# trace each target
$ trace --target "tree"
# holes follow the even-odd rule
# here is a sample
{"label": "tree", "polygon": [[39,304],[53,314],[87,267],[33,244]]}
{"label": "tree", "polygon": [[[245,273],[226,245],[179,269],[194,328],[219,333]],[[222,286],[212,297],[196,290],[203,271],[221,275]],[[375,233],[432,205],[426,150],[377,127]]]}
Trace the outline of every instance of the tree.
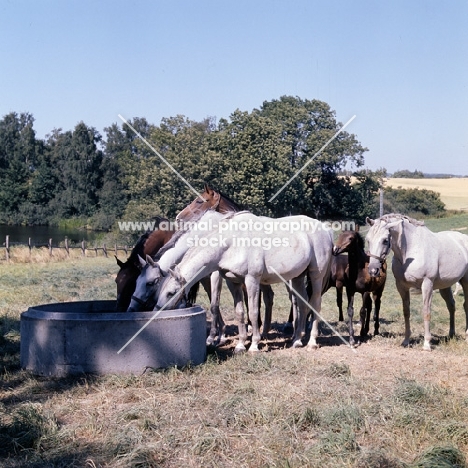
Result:
{"label": "tree", "polygon": [[34,119],[32,115],[27,113],[17,114],[13,112],[4,117],[0,122],[0,210],[6,218],[5,221],[17,214],[22,203],[27,202],[28,192],[28,184],[36,163],[36,140],[33,125]]}
{"label": "tree", "polygon": [[101,187],[102,177],[101,171],[102,153],[98,146],[101,140],[99,133],[93,127],[88,127],[81,121],[73,131],[61,132],[61,130],[56,130],[48,141],[51,149],[51,159],[57,171],[58,187],[55,197],[51,204],[58,216],[66,218],[75,217],[89,217],[96,211],[98,202],[98,194]]}

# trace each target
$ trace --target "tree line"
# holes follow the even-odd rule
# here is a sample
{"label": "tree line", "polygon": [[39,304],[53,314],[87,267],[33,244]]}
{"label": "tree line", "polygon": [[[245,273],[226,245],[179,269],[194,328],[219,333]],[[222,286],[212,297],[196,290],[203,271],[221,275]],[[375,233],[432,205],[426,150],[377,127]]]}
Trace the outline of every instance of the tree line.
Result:
{"label": "tree line", "polygon": [[[341,219],[362,222],[366,216],[376,216],[378,212],[378,193],[385,170],[373,172],[363,169],[365,149],[353,134],[342,132],[315,158],[316,153],[341,127],[333,110],[326,102],[284,96],[276,100],[265,101],[260,107],[249,112],[236,110],[227,118],[195,121],[181,115],[162,119],[159,125],[151,124],[144,118],[134,118],[129,122],[135,130],[195,187],[201,191],[204,183],[208,183],[256,214],[276,217],[299,213],[323,220]],[[60,224],[63,220],[76,219],[95,229],[111,230],[118,220],[144,220],[160,215],[172,218],[195,197],[183,182],[127,125],[115,123],[104,129],[104,135],[82,122],[78,123],[73,130],[54,129],[45,139],[38,139],[33,128],[34,118],[30,113],[12,113],[0,119],[0,223],[31,224]],[[312,162],[270,203],[272,196],[312,158]],[[355,172],[343,171],[349,166],[354,166]]]}

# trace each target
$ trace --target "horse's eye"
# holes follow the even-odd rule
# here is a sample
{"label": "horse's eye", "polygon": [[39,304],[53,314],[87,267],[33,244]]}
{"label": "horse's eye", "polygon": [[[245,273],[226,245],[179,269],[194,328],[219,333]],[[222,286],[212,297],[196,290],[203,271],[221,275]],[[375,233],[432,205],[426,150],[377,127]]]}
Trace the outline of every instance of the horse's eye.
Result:
{"label": "horse's eye", "polygon": [[155,283],[154,281],[150,282],[147,282],[147,287],[153,287]]}
{"label": "horse's eye", "polygon": [[387,245],[388,243],[388,239],[385,239],[383,242],[384,245]]}

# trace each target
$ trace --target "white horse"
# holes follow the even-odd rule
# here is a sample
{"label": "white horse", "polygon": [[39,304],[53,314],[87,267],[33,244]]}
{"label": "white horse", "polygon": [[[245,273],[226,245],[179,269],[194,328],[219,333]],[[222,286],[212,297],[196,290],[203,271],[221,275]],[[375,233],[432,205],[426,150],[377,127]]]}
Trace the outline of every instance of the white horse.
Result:
{"label": "white horse", "polygon": [[[196,239],[205,236],[212,226],[217,226],[220,221],[227,221],[233,213],[224,214],[214,211],[208,211],[201,214],[198,220],[184,226],[192,228],[182,231],[178,231],[173,237],[160,251],[154,261],[149,255],[144,259],[138,256],[142,270],[136,282],[136,286],[127,312],[135,312],[141,310],[152,310],[157,302],[158,292],[161,281],[168,273],[170,268],[179,262],[187,251],[193,244]],[[209,281],[205,282],[206,274],[201,280],[205,289],[210,291],[210,310],[212,317],[210,334],[207,339],[207,344],[211,345],[215,343],[223,344],[226,340],[225,333],[225,324],[219,309],[222,280],[220,273],[216,270],[209,275]],[[268,333],[271,321],[273,302],[273,293],[271,288],[262,287],[265,310],[264,336]],[[226,283],[231,290],[231,285],[228,279]],[[186,307],[183,303],[178,307]]]}
{"label": "white horse", "polygon": [[[228,223],[220,224],[218,231],[207,234],[205,241],[190,249],[176,268],[171,271],[171,276],[163,283],[159,292],[158,307],[163,307],[170,300],[190,281],[196,281],[203,275],[219,270],[223,276],[231,281],[231,291],[235,299],[235,307],[239,330],[239,340],[235,352],[244,351],[247,335],[242,304],[242,282],[246,287],[248,296],[249,314],[252,325],[252,339],[250,351],[257,351],[260,338],[258,323],[258,301],[260,285],[292,280],[292,286],[302,298],[307,298],[303,276],[308,273],[313,289],[309,302],[312,309],[320,314],[322,285],[328,278],[332,255],[333,237],[328,227],[318,221],[304,216],[294,216],[276,219],[256,216],[248,212],[234,214]],[[299,311],[294,320],[294,328],[293,347],[303,346],[301,340],[305,332],[305,324],[309,309],[299,300]],[[318,318],[314,315],[309,348],[317,348]],[[203,271],[197,274],[203,266]]]}
{"label": "white horse", "polygon": [[455,303],[452,293],[451,286],[458,281],[462,286],[465,297],[464,306],[466,318],[466,338],[468,342],[468,300],[466,299],[468,291],[468,236],[454,231],[432,232],[420,221],[398,214],[389,214],[375,220],[367,218],[366,222],[371,226],[366,238],[370,254],[369,271],[372,277],[378,275],[380,266],[391,248],[394,253],[392,264],[392,270],[396,280],[396,285],[402,299],[405,324],[405,337],[402,345],[408,347],[411,333],[410,326],[410,288],[415,288],[422,291],[423,307],[422,311],[424,322],[424,350],[431,351],[430,319],[433,290],[438,289],[446,304],[450,315],[450,323],[449,336],[453,337],[455,333],[454,315],[455,311]]}

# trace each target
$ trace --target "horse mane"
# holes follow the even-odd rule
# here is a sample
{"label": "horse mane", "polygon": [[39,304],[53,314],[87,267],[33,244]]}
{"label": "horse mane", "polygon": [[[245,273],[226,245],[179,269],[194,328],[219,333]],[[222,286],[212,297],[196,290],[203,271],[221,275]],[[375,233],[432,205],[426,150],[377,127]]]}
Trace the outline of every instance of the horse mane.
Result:
{"label": "horse mane", "polygon": [[363,251],[364,251],[365,247],[365,241],[362,235],[358,232],[354,231],[356,235],[357,243],[359,249]]}
{"label": "horse mane", "polygon": [[200,281],[198,281],[191,287],[187,295],[187,302],[191,305],[195,304],[197,296],[199,289]]}
{"label": "horse mane", "polygon": [[137,242],[133,248],[129,257],[126,262],[127,263],[133,263],[138,265],[139,263],[138,259],[138,255],[143,256],[144,251],[144,247],[147,240],[151,233],[151,231],[147,231],[141,236],[140,237]]}
{"label": "horse mane", "polygon": [[220,195],[220,201],[218,209],[219,213],[237,212],[243,210],[243,207],[237,203],[232,199],[218,190],[214,189],[211,190],[213,190]]}
{"label": "horse mane", "polygon": [[381,220],[386,221],[384,222],[389,222],[396,219],[401,219],[408,222],[413,225],[416,226],[423,226],[425,225],[424,221],[418,220],[417,220],[406,215],[401,214],[397,213],[393,213],[389,214],[386,214],[379,218]]}

